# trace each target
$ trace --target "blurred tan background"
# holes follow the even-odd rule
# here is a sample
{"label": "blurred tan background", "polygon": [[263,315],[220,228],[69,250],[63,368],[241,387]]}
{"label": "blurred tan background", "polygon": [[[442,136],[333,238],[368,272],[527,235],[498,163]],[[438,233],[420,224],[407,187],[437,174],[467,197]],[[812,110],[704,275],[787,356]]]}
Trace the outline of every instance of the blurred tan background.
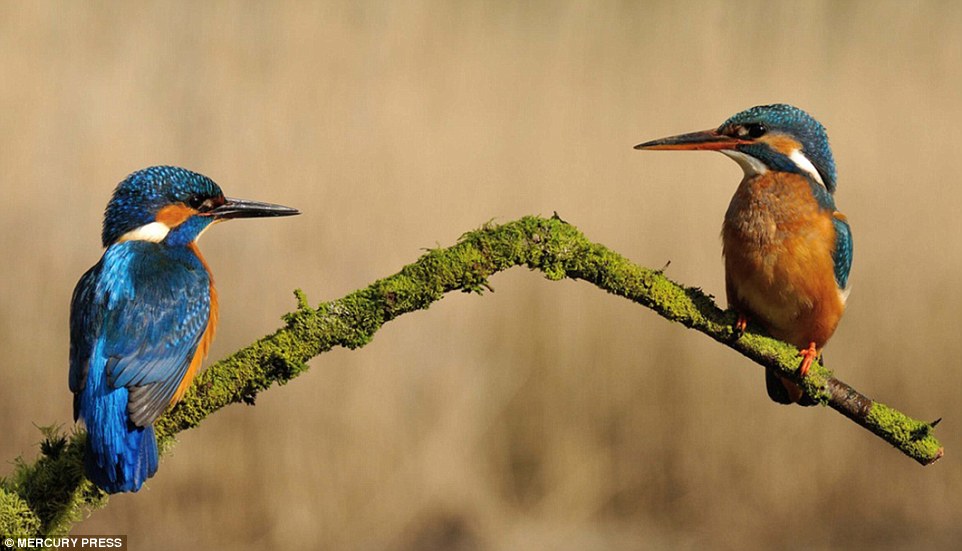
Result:
{"label": "blurred tan background", "polygon": [[464,550],[946,548],[962,543],[962,425],[959,320],[962,315],[962,181],[959,150],[962,109],[962,5],[952,2],[345,2],[335,3],[2,3],[0,12],[0,460],[34,456],[40,436],[33,424],[70,423],[72,402],[67,387],[67,307],[76,278],[99,258],[100,217],[113,186],[131,171],[154,164],[178,164],[211,176],[231,195],[289,204],[305,212],[295,219],[231,223],[206,234],[201,245],[218,279],[222,320],[213,360],[276,328],[300,286],[316,304],[366,285],[482,223],[556,211],[588,235],[644,265],[660,267],[670,260],[669,276],[724,297],[719,229],[741,169],[721,155],[635,152],[630,147],[643,140],[716,126],[734,112],[760,103],[789,102],[810,111],[829,128],[841,178],[836,200],[854,228],[856,248],[849,310],[825,356],[844,381],[923,420],[945,417],[938,431],[948,452],[940,463],[924,469],[830,410],[776,406],[765,395],[761,368],[705,338],[581,282],[552,283],[521,268],[492,278],[496,292],[483,297],[458,294],[385,326],[368,348],[323,354],[303,378],[259,396],[256,407],[229,407],[184,436],[145,491],[118,497],[75,528],[75,533],[130,534],[131,548]]}

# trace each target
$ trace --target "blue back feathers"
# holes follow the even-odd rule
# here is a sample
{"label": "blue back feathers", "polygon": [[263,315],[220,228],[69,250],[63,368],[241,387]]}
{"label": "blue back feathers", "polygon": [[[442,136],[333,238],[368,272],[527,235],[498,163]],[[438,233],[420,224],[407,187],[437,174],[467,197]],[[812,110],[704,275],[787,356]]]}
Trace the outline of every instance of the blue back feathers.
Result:
{"label": "blue back feathers", "polygon": [[[802,145],[802,152],[812,163],[818,171],[829,193],[834,193],[836,186],[836,168],[825,128],[809,114],[799,108],[785,104],[773,104],[753,107],[732,116],[719,127],[719,131],[731,126],[758,123],[765,125],[769,130],[778,131],[793,137]],[[739,150],[751,155],[765,162],[770,168],[790,172],[799,172],[797,166],[789,158],[761,145],[739,146]]]}
{"label": "blue back feathers", "polygon": [[162,207],[176,203],[187,203],[192,197],[199,196],[209,197],[222,195],[221,188],[209,178],[183,168],[168,166],[155,166],[132,173],[116,187],[105,212],[102,236],[103,246],[107,247],[126,233],[137,228],[155,221],[156,214]]}
{"label": "blue back feathers", "polygon": [[833,222],[836,234],[835,247],[833,254],[835,278],[839,288],[846,289],[848,285],[848,279],[851,268],[853,256],[853,242],[851,230],[846,220],[835,215]]}

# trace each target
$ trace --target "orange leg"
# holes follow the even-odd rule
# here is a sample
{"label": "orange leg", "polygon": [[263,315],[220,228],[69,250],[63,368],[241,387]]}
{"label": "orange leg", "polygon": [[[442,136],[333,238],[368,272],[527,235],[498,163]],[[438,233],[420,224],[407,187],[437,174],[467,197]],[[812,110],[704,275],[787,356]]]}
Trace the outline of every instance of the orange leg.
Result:
{"label": "orange leg", "polygon": [[815,342],[811,342],[808,348],[799,351],[799,355],[804,358],[800,367],[800,377],[804,378],[807,374],[810,367],[814,360],[818,357],[818,353]]}
{"label": "orange leg", "polygon": [[740,313],[739,313],[734,329],[739,337],[743,335],[746,330],[748,321],[747,317]]}

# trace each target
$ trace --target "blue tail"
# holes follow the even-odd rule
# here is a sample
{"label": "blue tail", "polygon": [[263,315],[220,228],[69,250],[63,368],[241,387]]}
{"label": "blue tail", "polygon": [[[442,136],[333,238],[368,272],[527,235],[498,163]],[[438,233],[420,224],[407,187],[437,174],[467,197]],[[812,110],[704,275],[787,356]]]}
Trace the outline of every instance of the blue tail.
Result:
{"label": "blue tail", "polygon": [[106,443],[97,431],[88,430],[84,462],[86,476],[95,484],[108,493],[135,492],[139,490],[144,482],[156,473],[158,466],[158,453],[154,431],[152,425],[145,428],[136,427],[128,422],[127,430],[120,441],[111,442],[120,446],[100,445]]}
{"label": "blue tail", "polygon": [[153,426],[138,427],[129,421],[126,409],[128,394],[127,388],[107,389],[103,376],[88,382],[80,401],[80,414],[87,428],[84,463],[86,476],[99,487],[109,493],[136,492],[148,478],[154,475],[158,467],[158,452]]}

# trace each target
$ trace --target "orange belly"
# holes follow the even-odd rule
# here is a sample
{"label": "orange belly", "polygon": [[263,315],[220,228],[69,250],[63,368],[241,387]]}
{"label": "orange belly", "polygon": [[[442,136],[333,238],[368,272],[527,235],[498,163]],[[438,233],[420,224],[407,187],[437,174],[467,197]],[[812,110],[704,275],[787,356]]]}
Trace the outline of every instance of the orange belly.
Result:
{"label": "orange belly", "polygon": [[796,256],[786,250],[763,254],[726,253],[725,262],[729,305],[764,326],[772,336],[801,348],[808,347],[813,341],[820,350],[833,334],[844,311],[844,303],[835,282],[832,264],[819,262],[811,256]]}
{"label": "orange belly", "polygon": [[835,279],[833,253],[835,245],[835,233],[831,213],[820,208],[811,197],[807,182],[788,176],[743,182],[732,201],[722,232],[726,273],[726,284],[729,306],[764,326],[772,336],[801,348],[807,348],[813,341],[819,351],[833,334],[844,311],[844,296],[839,290]]}

